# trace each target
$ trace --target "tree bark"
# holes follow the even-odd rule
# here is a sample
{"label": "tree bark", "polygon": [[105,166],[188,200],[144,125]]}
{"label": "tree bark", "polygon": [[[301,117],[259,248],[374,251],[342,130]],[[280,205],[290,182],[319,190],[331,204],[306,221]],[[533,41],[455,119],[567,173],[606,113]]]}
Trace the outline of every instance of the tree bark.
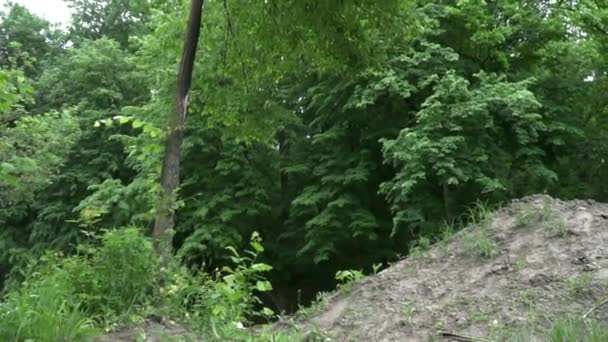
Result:
{"label": "tree bark", "polygon": [[153,233],[153,238],[158,252],[169,254],[171,249],[172,233],[175,223],[176,193],[180,183],[180,168],[181,148],[183,141],[188,103],[188,95],[190,90],[196,53],[200,32],[204,0],[192,0],[183,49],[176,87],[174,112],[170,119],[167,139],[161,174],[162,193],[157,210]]}

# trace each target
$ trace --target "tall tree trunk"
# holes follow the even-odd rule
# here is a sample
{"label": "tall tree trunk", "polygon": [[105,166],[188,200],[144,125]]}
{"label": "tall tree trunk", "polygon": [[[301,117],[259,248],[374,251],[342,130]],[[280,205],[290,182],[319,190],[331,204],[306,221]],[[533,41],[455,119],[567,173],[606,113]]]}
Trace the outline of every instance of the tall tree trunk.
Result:
{"label": "tall tree trunk", "polygon": [[153,237],[157,250],[164,254],[170,252],[172,237],[172,233],[175,223],[176,192],[180,183],[180,166],[181,148],[183,140],[188,102],[188,95],[190,90],[193,71],[200,31],[204,0],[192,0],[183,49],[176,87],[174,112],[169,122],[169,128],[161,174],[162,193],[157,211],[153,232]]}

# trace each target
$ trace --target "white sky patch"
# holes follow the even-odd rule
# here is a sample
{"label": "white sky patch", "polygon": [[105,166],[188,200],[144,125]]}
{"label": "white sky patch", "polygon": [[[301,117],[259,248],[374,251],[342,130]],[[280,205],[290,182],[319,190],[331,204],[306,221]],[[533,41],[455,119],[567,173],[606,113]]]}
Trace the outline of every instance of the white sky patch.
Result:
{"label": "white sky patch", "polygon": [[[11,1],[22,5],[29,9],[33,13],[44,18],[50,22],[60,24],[65,27],[69,24],[71,13],[71,11],[63,0],[11,0]],[[10,0],[0,0],[0,7],[4,8],[4,7]]]}

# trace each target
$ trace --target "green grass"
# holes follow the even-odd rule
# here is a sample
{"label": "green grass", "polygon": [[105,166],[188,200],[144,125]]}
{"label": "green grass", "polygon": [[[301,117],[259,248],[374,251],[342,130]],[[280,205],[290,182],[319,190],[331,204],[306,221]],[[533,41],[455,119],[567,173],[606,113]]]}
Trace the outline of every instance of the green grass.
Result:
{"label": "green grass", "polygon": [[133,311],[149,303],[158,267],[152,244],[137,228],[128,227],[123,229],[108,231],[100,238],[101,243],[98,247],[85,245],[79,246],[80,255],[66,257],[59,253],[48,252],[29,267],[29,275],[20,288],[10,292],[0,306],[0,341],[32,341],[41,342],[72,341],[87,341],[96,333],[92,326],[102,327],[124,322],[132,315]]}
{"label": "green grass", "polygon": [[553,209],[549,199],[544,199],[543,204],[539,207],[528,205],[521,204],[517,206],[517,211],[515,215],[514,227],[517,228],[528,227],[537,224],[541,224],[551,219],[554,215]]}
{"label": "green grass", "polygon": [[608,341],[608,330],[597,322],[592,320],[572,319],[562,319],[555,323],[549,335],[549,342],[568,342],[572,341],[591,342],[604,342]]}
{"label": "green grass", "polygon": [[568,292],[571,296],[575,296],[579,295],[585,291],[589,289],[592,281],[592,276],[588,273],[584,273],[580,275],[566,280],[566,287]]}
{"label": "green grass", "polygon": [[496,254],[496,244],[491,238],[488,229],[480,228],[464,236],[463,240],[463,244],[466,254],[475,256],[483,258],[493,258]]}
{"label": "green grass", "polygon": [[520,272],[524,270],[527,264],[527,262],[525,256],[520,256],[515,260],[514,267],[517,272]]}
{"label": "green grass", "polygon": [[0,340],[8,342],[27,341],[45,342],[68,341],[85,341],[97,333],[92,327],[92,322],[88,319],[80,308],[80,304],[70,293],[68,284],[62,281],[61,276],[44,278],[40,281],[25,285],[22,289],[10,293],[5,299],[4,303],[0,304]]}
{"label": "green grass", "polygon": [[321,312],[321,311],[325,306],[329,297],[330,297],[331,293],[322,291],[322,292],[317,293],[315,301],[308,306],[309,307],[300,306],[296,314],[296,317],[304,319],[309,318]]}
{"label": "green grass", "polygon": [[474,323],[483,322],[487,322],[490,320],[490,316],[486,313],[477,309],[472,309],[468,314],[470,320]]}
{"label": "green grass", "polygon": [[513,224],[514,228],[530,227],[538,224],[549,232],[550,236],[564,237],[569,233],[569,228],[567,223],[560,214],[553,206],[550,199],[546,198],[540,207],[519,205],[516,213],[515,214],[515,219]]}
{"label": "green grass", "polygon": [[431,247],[431,240],[427,237],[422,236],[417,240],[412,243],[410,248],[409,255],[410,258],[415,259],[423,258],[426,254],[426,253]]}
{"label": "green grass", "polygon": [[555,216],[554,219],[549,222],[548,221],[547,229],[551,235],[552,236],[562,237],[566,237],[569,233],[569,228],[567,223],[564,219],[559,216]]}
{"label": "green grass", "polygon": [[496,244],[491,237],[491,223],[493,212],[489,206],[482,202],[477,202],[468,212],[469,228],[464,231],[463,244],[466,254],[484,258],[493,258],[496,254]]}
{"label": "green grass", "polygon": [[608,342],[608,329],[595,320],[571,317],[562,319],[553,322],[550,328],[543,327],[539,322],[525,326],[515,327],[507,327],[503,326],[496,330],[488,341],[497,342],[528,342],[534,336],[543,338],[539,341],[556,342]]}

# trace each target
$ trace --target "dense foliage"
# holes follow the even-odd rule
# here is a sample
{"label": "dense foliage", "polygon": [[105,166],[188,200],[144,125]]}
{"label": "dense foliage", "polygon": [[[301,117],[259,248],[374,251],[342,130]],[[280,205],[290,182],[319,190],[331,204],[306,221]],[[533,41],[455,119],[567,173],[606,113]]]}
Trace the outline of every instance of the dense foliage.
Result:
{"label": "dense foliage", "polygon": [[[241,256],[233,249],[232,265],[212,275],[199,276],[174,263],[167,268],[160,268],[160,259],[153,250],[152,241],[135,228],[129,227],[106,232],[100,237],[97,245],[79,244],[77,254],[65,256],[60,253],[47,253],[27,267],[28,279],[18,290],[10,291],[0,306],[0,337],[4,341],[89,341],[101,332],[97,327],[111,328],[123,323],[137,323],[140,314],[159,315],[188,320],[192,327],[202,333],[207,340],[224,340],[228,338],[238,338],[246,335],[235,323],[244,324],[250,316],[257,315],[267,316],[272,313],[270,309],[256,310],[253,306],[259,302],[253,291],[262,292],[272,290],[271,284],[262,276],[272,267],[256,261],[257,256],[263,249],[259,235],[253,234],[250,243],[251,250],[248,256]],[[263,336],[258,341],[267,341]]]}
{"label": "dense foliage", "polygon": [[[259,256],[274,268],[268,275],[275,288],[262,299],[275,309],[291,311],[319,291],[335,287],[334,273],[341,269],[371,269],[374,264],[393,261],[421,237],[435,238],[443,222],[466,219],[466,208],[478,200],[496,203],[531,193],[545,192],[564,198],[580,197],[608,201],[608,168],[604,159],[608,148],[608,6],[601,0],[556,1],[546,0],[472,0],[218,1],[206,1],[189,107],[173,248],[178,259],[188,267],[209,272],[231,263],[226,247],[245,248],[254,230],[264,238],[266,250]],[[150,230],[157,206],[160,168],[167,122],[172,109],[175,83],[189,1],[69,0],[74,12],[73,25],[62,31],[16,4],[7,5],[0,17],[0,285],[7,276],[18,283],[27,272],[26,262],[50,249],[73,255],[79,243],[97,244],[95,237],[103,229],[136,225]],[[105,273],[102,256],[80,265],[90,273]],[[120,298],[115,302],[91,302],[87,310],[110,310],[129,298]],[[80,257],[60,263],[62,268],[75,266]],[[35,291],[51,291],[41,279]],[[8,297],[9,304],[21,300],[18,293]]]}

